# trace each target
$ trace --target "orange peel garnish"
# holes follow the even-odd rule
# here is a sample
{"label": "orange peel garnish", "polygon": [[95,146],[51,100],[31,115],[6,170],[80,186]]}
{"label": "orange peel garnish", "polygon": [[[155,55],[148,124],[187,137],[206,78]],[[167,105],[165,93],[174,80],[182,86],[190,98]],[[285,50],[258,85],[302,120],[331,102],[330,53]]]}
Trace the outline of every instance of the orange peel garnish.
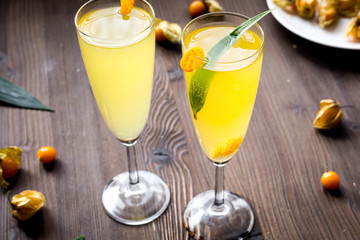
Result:
{"label": "orange peel garnish", "polygon": [[211,153],[210,157],[213,159],[218,157],[225,156],[235,153],[241,144],[243,140],[242,138],[238,138],[234,139],[229,139],[226,143],[222,144],[219,146]]}
{"label": "orange peel garnish", "polygon": [[134,7],[134,0],[120,0],[121,3],[120,12],[122,15],[126,15],[130,13],[131,12],[133,7]]}
{"label": "orange peel garnish", "polygon": [[205,54],[202,48],[198,47],[194,47],[189,49],[188,49],[183,56],[180,62],[180,66],[184,72],[191,72],[195,71],[200,68],[203,64],[204,63],[202,59],[206,58],[205,57]]}

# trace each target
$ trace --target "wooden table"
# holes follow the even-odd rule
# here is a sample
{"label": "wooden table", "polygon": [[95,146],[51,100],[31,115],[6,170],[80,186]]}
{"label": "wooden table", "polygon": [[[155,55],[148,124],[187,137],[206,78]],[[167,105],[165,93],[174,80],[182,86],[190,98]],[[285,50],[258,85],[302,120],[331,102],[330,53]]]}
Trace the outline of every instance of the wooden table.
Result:
{"label": "wooden table", "polygon": [[[15,108],[4,105],[0,105],[0,149],[13,145],[23,148],[21,171],[11,185],[11,192],[16,193],[26,189],[40,190],[48,200],[42,211],[29,222],[18,222],[12,216],[5,191],[0,194],[0,239],[49,239],[70,240],[82,234],[88,239],[189,239],[183,224],[182,213],[187,203],[196,194],[214,187],[214,167],[205,157],[195,138],[187,105],[183,74],[179,66],[181,56],[180,45],[157,44],[152,107],[147,125],[136,147],[139,169],[146,169],[161,176],[169,186],[171,193],[171,202],[165,213],[152,223],[136,227],[126,226],[115,222],[105,214],[101,201],[101,193],[106,183],[115,175],[127,170],[125,149],[113,136],[104,124],[93,97],[79,51],[73,20],[76,10],[86,1],[80,0],[0,0],[0,76],[26,89],[46,104],[56,109],[55,113]],[[243,196],[251,205],[256,215],[256,223],[249,239],[360,239],[360,75],[360,51],[343,50],[321,46],[298,37],[281,26],[270,14],[260,22],[266,34],[266,45],[260,86],[251,122],[246,139],[235,157],[226,167],[226,188]],[[345,118],[339,127],[329,132],[320,132],[313,129],[312,122],[319,107],[319,101],[326,98],[335,99],[343,105],[351,105],[355,108],[343,108]],[[151,0],[158,17],[177,23],[183,28],[191,18],[187,10],[190,0]],[[264,0],[225,0],[220,2],[225,9],[252,16],[268,8]],[[58,150],[58,156],[52,168],[46,168],[37,160],[36,153],[40,146],[52,145]],[[324,190],[320,181],[323,172],[335,170],[341,178],[341,188],[334,193]]]}

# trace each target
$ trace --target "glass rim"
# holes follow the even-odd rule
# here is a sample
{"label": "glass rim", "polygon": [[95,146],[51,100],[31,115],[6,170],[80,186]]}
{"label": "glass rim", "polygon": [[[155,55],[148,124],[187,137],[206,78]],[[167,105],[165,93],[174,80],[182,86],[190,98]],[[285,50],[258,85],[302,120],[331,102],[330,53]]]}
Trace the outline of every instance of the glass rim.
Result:
{"label": "glass rim", "polygon": [[[185,31],[190,25],[199,20],[210,16],[223,15],[230,15],[238,17],[240,17],[247,20],[250,19],[248,16],[238,13],[225,11],[220,11],[222,12],[217,12],[207,13],[199,16],[193,19],[188,23],[186,25],[183,29],[181,35],[181,44],[183,48],[184,46],[185,52],[189,48],[185,45],[184,40],[184,35]],[[214,64],[218,65],[222,65],[235,64],[249,59],[257,55],[264,47],[265,39],[265,35],[263,30],[260,25],[257,22],[254,26],[256,25],[260,31],[262,35],[261,41],[261,45],[257,50],[257,51],[249,56],[242,58],[238,60],[226,62],[212,61],[209,60],[205,58],[197,57],[206,63]]]}
{"label": "glass rim", "polygon": [[[117,42],[117,41],[121,42],[122,40],[111,39],[105,38],[101,38],[90,35],[81,30],[81,29],[78,24],[77,19],[79,14],[85,7],[93,2],[99,1],[101,0],[89,0],[80,7],[76,13],[74,19],[74,23],[76,28],[79,33],[89,38],[95,39],[97,40],[106,41]],[[136,34],[141,34],[145,32],[151,28],[155,23],[155,12],[151,4],[145,0],[137,0],[135,1],[140,1],[145,3],[151,10],[152,15],[150,13],[151,21],[147,27],[138,33]],[[119,3],[121,2],[119,1],[118,1]]]}

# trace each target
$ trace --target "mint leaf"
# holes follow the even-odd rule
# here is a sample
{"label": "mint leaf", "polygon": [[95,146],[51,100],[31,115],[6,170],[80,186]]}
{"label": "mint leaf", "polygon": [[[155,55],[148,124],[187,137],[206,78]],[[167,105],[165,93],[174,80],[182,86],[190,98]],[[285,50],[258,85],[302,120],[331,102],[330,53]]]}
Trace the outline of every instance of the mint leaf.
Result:
{"label": "mint leaf", "polygon": [[194,74],[190,82],[189,91],[189,98],[190,104],[192,108],[194,118],[197,119],[197,114],[202,108],[205,103],[206,98],[209,86],[215,72],[213,71],[208,70],[201,67]]}
{"label": "mint leaf", "polygon": [[234,43],[250,28],[262,18],[275,9],[270,9],[259,14],[249,19],[237,27],[229,34],[222,39],[207,52],[206,57],[210,62],[210,63],[206,63],[196,71],[192,77],[190,84],[189,91],[189,97],[190,105],[192,109],[195,120],[197,118],[197,114],[202,108],[204,106],[208,91],[209,86],[215,73],[216,72],[205,69],[206,65],[211,65],[211,63],[217,61],[227,50],[231,48]]}

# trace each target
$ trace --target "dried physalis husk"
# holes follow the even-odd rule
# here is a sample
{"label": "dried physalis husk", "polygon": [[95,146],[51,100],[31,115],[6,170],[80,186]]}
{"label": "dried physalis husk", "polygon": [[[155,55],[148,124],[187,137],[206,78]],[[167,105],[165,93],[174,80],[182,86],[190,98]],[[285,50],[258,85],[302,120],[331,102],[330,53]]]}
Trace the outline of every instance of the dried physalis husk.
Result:
{"label": "dried physalis husk", "polygon": [[286,11],[291,13],[295,13],[297,11],[296,9],[295,0],[274,0],[272,1],[282,9]]}
{"label": "dried physalis husk", "polygon": [[318,22],[320,27],[324,28],[331,25],[332,24],[337,20],[338,16],[337,5],[336,0],[323,0],[320,5],[319,9],[318,13],[319,12]]}
{"label": "dried physalis husk", "polygon": [[301,17],[308,19],[312,19],[314,16],[316,12],[318,4],[318,1],[316,0],[296,0],[295,3],[298,13]]}
{"label": "dried physalis husk", "polygon": [[[14,146],[10,146],[10,147],[2,149],[0,149],[0,162],[1,164],[2,159],[9,158],[13,159],[16,163],[18,167],[18,169],[20,169],[21,163],[21,159],[22,149],[18,147]],[[0,164],[0,186],[1,186],[6,189],[9,185],[9,183],[2,177],[3,171]]]}
{"label": "dried physalis husk", "polygon": [[222,7],[217,1],[213,0],[205,0],[204,2],[209,13],[210,12],[218,12],[223,11],[223,8]]}
{"label": "dried physalis husk", "polygon": [[179,43],[181,38],[181,34],[182,30],[179,24],[175,23],[172,23],[162,19],[158,18],[155,21],[156,25],[162,30],[167,40],[168,40],[172,43]]}
{"label": "dried physalis husk", "polygon": [[335,101],[330,99],[325,99],[320,102],[320,108],[313,123],[313,127],[317,129],[324,130],[332,129],[333,128],[339,124],[342,120],[344,116],[340,108],[340,104]]}
{"label": "dried physalis husk", "polygon": [[19,220],[26,220],[30,219],[33,215],[41,209],[46,201],[44,195],[40,192],[33,190],[26,190],[12,197],[11,201],[12,213],[15,218]]}
{"label": "dried physalis husk", "polygon": [[346,17],[352,17],[356,16],[359,10],[360,4],[359,6],[358,0],[336,0],[337,2],[337,8],[339,12],[340,15]]}
{"label": "dried physalis husk", "polygon": [[350,22],[347,26],[345,33],[346,36],[348,37],[352,37],[352,38],[360,40],[360,10],[358,14],[358,15],[350,20]]}

